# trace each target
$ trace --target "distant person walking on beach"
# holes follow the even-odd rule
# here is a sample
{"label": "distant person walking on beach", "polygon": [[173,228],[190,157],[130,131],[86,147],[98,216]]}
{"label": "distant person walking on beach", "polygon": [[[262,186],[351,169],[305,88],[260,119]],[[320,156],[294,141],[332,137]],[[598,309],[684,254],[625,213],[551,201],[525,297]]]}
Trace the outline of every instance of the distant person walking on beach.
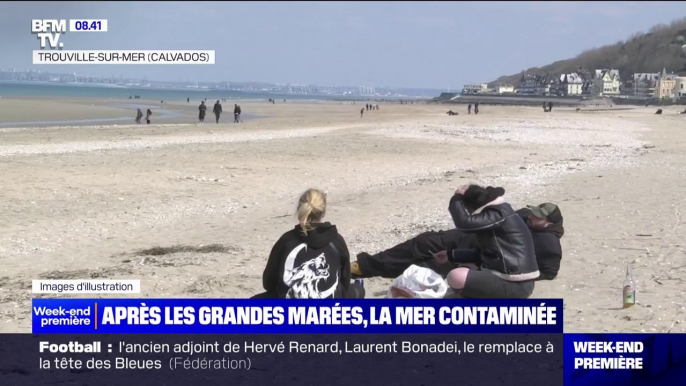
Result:
{"label": "distant person walking on beach", "polygon": [[216,123],[218,124],[222,111],[222,107],[219,100],[217,100],[217,101],[213,108],[213,112],[215,115],[216,119]]}
{"label": "distant person walking on beach", "polygon": [[543,111],[545,112],[549,111],[548,110],[546,106],[546,102],[543,102],[542,107],[543,105]]}
{"label": "distant person walking on beach", "polygon": [[360,117],[362,118],[365,110],[364,108],[361,109],[361,113]]}
{"label": "distant person walking on beach", "polygon": [[238,123],[241,122],[240,118],[241,110],[240,106],[237,104],[235,104],[234,111],[234,123]]}
{"label": "distant person walking on beach", "polygon": [[472,106],[471,102],[469,105],[468,103],[468,114],[471,114]]}
{"label": "distant person walking on beach", "polygon": [[207,108],[204,101],[201,101],[201,103],[199,107],[199,119],[200,123],[204,123],[205,116]]}
{"label": "distant person walking on beach", "polygon": [[191,102],[190,101],[190,98],[187,98],[187,103]]}
{"label": "distant person walking on beach", "polygon": [[142,111],[139,109],[137,109],[137,113],[135,121],[138,124],[140,124],[142,119],[143,115]]}
{"label": "distant person walking on beach", "polygon": [[553,103],[552,102],[548,102],[548,111],[551,112],[552,112],[553,107]]}
{"label": "distant person walking on beach", "polygon": [[150,118],[151,114],[152,116],[152,111],[149,109],[147,109],[146,116],[146,123],[149,124],[151,123]]}
{"label": "distant person walking on beach", "polygon": [[476,104],[475,102],[474,109],[475,114],[478,114],[479,112],[479,103],[477,102]]}

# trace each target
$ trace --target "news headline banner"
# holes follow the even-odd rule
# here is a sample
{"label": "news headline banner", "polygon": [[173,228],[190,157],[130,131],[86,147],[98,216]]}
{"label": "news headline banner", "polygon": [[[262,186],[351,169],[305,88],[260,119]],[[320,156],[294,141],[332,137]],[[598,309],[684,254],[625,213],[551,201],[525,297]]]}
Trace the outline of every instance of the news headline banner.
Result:
{"label": "news headline banner", "polygon": [[100,334],[0,334],[0,349],[12,355],[0,355],[0,385],[147,385],[186,386],[200,383],[208,385],[270,385],[289,386],[320,385],[324,386],[379,385],[508,385],[524,379],[527,385],[562,386],[562,334],[449,334]]}
{"label": "news headline banner", "polygon": [[498,299],[445,299],[441,300],[403,299],[280,300],[276,299],[32,299],[32,333],[98,333],[105,334],[136,333],[369,333],[563,333],[563,299],[502,300]]}

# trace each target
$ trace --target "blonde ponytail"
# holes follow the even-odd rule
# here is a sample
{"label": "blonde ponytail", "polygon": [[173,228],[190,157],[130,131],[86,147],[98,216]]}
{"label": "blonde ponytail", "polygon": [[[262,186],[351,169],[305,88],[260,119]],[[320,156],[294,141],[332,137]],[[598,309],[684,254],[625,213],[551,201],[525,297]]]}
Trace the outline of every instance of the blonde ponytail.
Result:
{"label": "blonde ponytail", "polygon": [[308,231],[312,230],[311,223],[320,221],[324,216],[326,209],[326,196],[322,191],[315,189],[309,189],[303,193],[299,200],[297,211],[298,220],[303,234],[306,235]]}

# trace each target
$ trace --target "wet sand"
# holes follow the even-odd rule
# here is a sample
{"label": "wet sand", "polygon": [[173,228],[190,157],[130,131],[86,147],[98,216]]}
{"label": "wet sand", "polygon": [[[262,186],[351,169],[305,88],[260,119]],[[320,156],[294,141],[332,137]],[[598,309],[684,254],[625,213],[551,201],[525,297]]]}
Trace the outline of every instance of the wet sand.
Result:
{"label": "wet sand", "polygon": [[[538,108],[482,106],[480,115],[447,116],[445,105],[380,105],[380,111],[369,111],[360,119],[360,104],[271,104],[254,102],[242,104],[244,112],[260,117],[240,124],[212,122],[203,124],[106,125],[0,129],[0,173],[5,179],[0,238],[0,332],[30,331],[30,280],[42,278],[122,278],[142,280],[142,297],[246,297],[261,291],[261,274],[273,243],[296,223],[293,214],[298,194],[311,186],[327,190],[329,198],[328,220],[338,225],[353,256],[362,251],[373,253],[427,230],[452,227],[446,204],[456,186],[471,182],[504,185],[507,199],[516,207],[548,201],[559,203],[565,219],[562,271],[555,281],[537,283],[534,298],[561,297],[565,299],[565,327],[567,332],[686,332],[683,281],[686,265],[681,236],[686,135],[681,128],[685,118],[668,107],[660,117],[648,108],[617,111],[589,111],[560,108],[546,115]],[[638,286],[638,305],[630,309],[621,310],[621,287],[627,263],[632,263]],[[145,248],[189,245],[199,249],[154,256],[139,252]],[[365,281],[369,297],[384,295],[390,280],[372,279]],[[195,107],[170,103],[170,107],[192,114]],[[202,254],[202,246],[222,244],[212,252]]]}

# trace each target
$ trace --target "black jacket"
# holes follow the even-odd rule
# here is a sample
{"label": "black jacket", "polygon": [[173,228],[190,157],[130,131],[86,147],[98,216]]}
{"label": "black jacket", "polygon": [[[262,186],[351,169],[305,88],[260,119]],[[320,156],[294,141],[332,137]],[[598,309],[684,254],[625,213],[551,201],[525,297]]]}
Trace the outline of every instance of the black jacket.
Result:
{"label": "black jacket", "polygon": [[240,106],[235,106],[234,110],[234,114],[241,114],[241,110]]}
{"label": "black jacket", "polygon": [[505,280],[512,281],[523,281],[537,279],[539,275],[534,246],[530,230],[526,224],[510,205],[504,202],[488,206],[470,215],[467,211],[462,201],[462,195],[454,195],[450,201],[449,210],[454,221],[456,229],[475,235],[475,243],[480,255],[481,268],[490,271],[495,275]]}
{"label": "black jacket", "polygon": [[[538,280],[554,280],[559,272],[562,255],[562,249],[560,240],[564,232],[561,222],[553,224],[551,227],[544,229],[536,229],[529,226],[534,243],[535,251],[540,273]],[[526,222],[529,216],[534,214],[528,208],[524,208],[517,211],[517,214]]]}
{"label": "black jacket", "polygon": [[283,235],[274,246],[270,254],[268,262],[263,275],[263,285],[268,294],[278,298],[343,298],[347,295],[351,279],[350,258],[346,243],[341,235],[339,235],[335,226],[327,222],[323,223],[312,224],[313,230],[309,231],[307,236],[303,235],[300,225]]}
{"label": "black jacket", "polygon": [[213,113],[216,115],[220,115],[222,112],[222,108],[221,104],[217,103],[216,103],[213,108]]}

